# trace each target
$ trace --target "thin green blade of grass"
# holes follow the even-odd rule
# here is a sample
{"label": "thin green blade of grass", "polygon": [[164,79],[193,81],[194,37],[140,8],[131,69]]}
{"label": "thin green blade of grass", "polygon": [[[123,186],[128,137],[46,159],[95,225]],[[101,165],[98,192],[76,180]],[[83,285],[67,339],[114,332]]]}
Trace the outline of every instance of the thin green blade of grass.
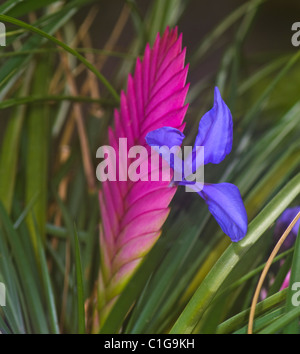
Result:
{"label": "thin green blade of grass", "polygon": [[[276,320],[281,317],[284,311],[283,306],[280,307],[256,318],[254,324],[254,333],[256,333],[262,330]],[[246,325],[241,328],[233,332],[233,334],[247,334],[248,325]]]}
{"label": "thin green blade of grass", "polygon": [[233,268],[239,264],[243,257],[259,239],[267,229],[300,193],[300,174],[298,174],[278,193],[249,225],[248,233],[244,239],[237,243],[230,245],[218,260],[197,290],[172,328],[170,333],[191,333],[201,318],[203,314],[222,286],[222,285],[231,272]]}
{"label": "thin green blade of grass", "polygon": [[[289,312],[291,310],[295,307],[292,300],[293,297],[295,292],[293,288],[293,284],[300,281],[300,227],[299,229],[295,244],[291,271],[287,296],[285,308],[285,312]],[[299,334],[300,332],[299,319],[296,319],[287,325],[283,332],[285,334]]]}
{"label": "thin green blade of grass", "polygon": [[21,131],[23,123],[24,113],[24,107],[20,107],[14,111],[8,122],[2,144],[1,148],[0,163],[0,199],[3,203],[9,214],[11,209],[14,190],[17,168],[18,155],[20,140]]}
{"label": "thin green blade of grass", "polygon": [[[2,141],[0,160],[0,198],[9,214],[10,214],[12,203],[16,178],[20,141],[25,111],[25,107],[21,106],[14,110],[7,124],[7,127]],[[26,74],[23,85],[20,91],[22,95],[27,93],[29,89],[29,83],[31,79],[33,66],[30,66]]]}
{"label": "thin green blade of grass", "polygon": [[[84,245],[85,247],[82,254],[82,260],[85,285],[84,288],[87,295],[91,292],[94,286],[94,280],[93,275],[98,273],[99,265],[99,260],[97,256],[99,248],[99,237],[98,233],[99,213],[98,196],[94,195],[89,201],[91,203],[90,207],[92,210],[91,217],[90,215],[87,231],[84,238],[82,237],[80,238],[80,231],[78,234],[79,240],[84,240]],[[93,262],[90,262],[92,258]]]}
{"label": "thin green blade of grass", "polygon": [[[49,131],[49,114],[48,107],[44,105],[34,105],[28,112],[26,119],[28,134],[26,165],[26,183],[25,187],[26,197],[26,204],[29,204],[34,196],[38,193],[37,199],[34,206],[31,211],[30,215],[27,216],[27,221],[32,241],[33,246],[37,254],[38,243],[37,239],[39,234],[45,242],[45,229],[47,208],[48,192],[47,184],[48,168]],[[47,90],[50,71],[50,66],[48,60],[44,60],[37,63],[35,69],[35,73],[32,84],[32,94],[40,93],[44,94]],[[38,234],[37,233],[34,224],[34,218],[37,222]]]}
{"label": "thin green blade of grass", "polygon": [[266,327],[262,330],[257,333],[259,334],[272,334],[280,332],[280,331],[300,316],[300,306],[296,307],[293,308],[293,309],[286,313]]}
{"label": "thin green blade of grass", "polygon": [[50,103],[54,103],[63,101],[80,102],[94,103],[101,104],[102,107],[109,106],[114,106],[114,103],[112,101],[104,99],[95,99],[90,97],[82,96],[57,95],[35,95],[37,96],[18,97],[4,100],[0,104],[0,109],[8,108],[26,104]]}
{"label": "thin green blade of grass", "polygon": [[[47,261],[45,253],[45,249],[42,243],[41,236],[40,234],[37,238],[37,249],[40,268],[39,268],[43,286],[44,290],[44,295],[46,299],[47,308],[47,312],[49,319],[50,334],[59,334],[59,329],[57,312],[55,303],[55,299],[54,290],[52,286],[49,271],[47,264]],[[35,225],[37,235],[39,231],[36,224]]]}
{"label": "thin green blade of grass", "polygon": [[[54,224],[47,223],[46,226],[46,231],[48,235],[53,235],[51,236],[59,238],[65,241],[68,236],[68,231],[65,227],[53,225]],[[88,232],[79,230],[78,233],[78,237],[81,243],[82,242],[87,242],[87,241],[89,234]]]}
{"label": "thin green blade of grass", "polygon": [[82,265],[80,251],[79,241],[76,227],[74,227],[74,238],[75,258],[76,288],[77,300],[78,322],[78,334],[84,334],[85,332],[85,306],[84,287],[82,271]]}

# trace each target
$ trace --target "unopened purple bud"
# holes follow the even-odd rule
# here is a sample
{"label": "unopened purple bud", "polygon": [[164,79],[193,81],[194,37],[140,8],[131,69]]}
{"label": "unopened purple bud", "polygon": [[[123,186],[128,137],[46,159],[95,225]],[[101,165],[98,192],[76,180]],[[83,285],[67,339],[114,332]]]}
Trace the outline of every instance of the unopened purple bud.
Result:
{"label": "unopened purple bud", "polygon": [[[296,206],[298,207],[289,208],[284,211],[276,223],[275,229],[274,232],[274,240],[276,244],[289,225],[300,211],[300,206]],[[300,224],[300,219],[299,219],[294,226],[284,242],[282,246],[281,250],[284,251],[288,249],[294,245],[296,239]]]}

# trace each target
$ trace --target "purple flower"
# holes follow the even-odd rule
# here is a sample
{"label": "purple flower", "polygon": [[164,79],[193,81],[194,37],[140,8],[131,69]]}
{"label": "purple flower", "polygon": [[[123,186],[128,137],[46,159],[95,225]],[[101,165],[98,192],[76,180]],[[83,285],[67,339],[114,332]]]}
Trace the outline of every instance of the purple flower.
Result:
{"label": "purple flower", "polygon": [[[273,239],[276,244],[280,238],[293,220],[300,211],[300,205],[295,207],[289,208],[285,210],[277,221],[275,226]],[[284,251],[292,247],[295,242],[300,225],[300,218],[294,226],[285,240],[281,247],[281,251]],[[289,270],[283,283],[281,286],[280,291],[288,287],[290,280],[291,270]],[[280,266],[284,265],[284,260],[281,260]]]}
{"label": "purple flower", "polygon": [[[296,206],[296,207],[289,208],[284,211],[281,215],[279,219],[277,220],[274,231],[274,239],[275,243],[277,243],[279,239],[285,231],[289,225],[300,211],[300,206]],[[294,226],[281,247],[282,251],[286,250],[293,246],[294,243],[296,239],[300,224],[300,219],[299,219]]]}
{"label": "purple flower", "polygon": [[[228,183],[213,184],[198,182],[192,182],[187,180],[183,172],[181,181],[176,183],[180,185],[187,185],[198,193],[203,198],[207,205],[209,210],[216,220],[225,234],[229,236],[234,243],[240,240],[247,234],[247,214],[239,190],[235,185]],[[197,147],[204,146],[204,165],[209,163],[218,164],[231,152],[233,136],[233,124],[230,110],[222,99],[218,88],[216,86],[215,91],[213,108],[204,115],[200,121],[198,131],[193,149],[184,164],[192,164],[192,172],[195,172],[199,167],[196,162],[196,157]],[[170,148],[174,146],[180,146],[185,136],[182,132],[173,127],[163,127],[148,133],[145,138],[147,143],[155,149],[166,145]],[[173,162],[169,166],[176,169]]]}

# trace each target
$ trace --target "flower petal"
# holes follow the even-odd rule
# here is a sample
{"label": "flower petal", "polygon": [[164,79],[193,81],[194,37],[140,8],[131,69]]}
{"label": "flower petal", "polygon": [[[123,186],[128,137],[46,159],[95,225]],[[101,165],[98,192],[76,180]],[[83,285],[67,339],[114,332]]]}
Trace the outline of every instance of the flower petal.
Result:
{"label": "flower petal", "polygon": [[[178,181],[183,179],[183,174],[184,168],[182,159],[177,155],[180,150],[180,146],[182,142],[185,137],[183,133],[179,130],[175,128],[171,127],[163,127],[148,133],[145,138],[147,143],[158,153],[162,156],[162,157],[175,172],[174,178]],[[165,164],[163,168],[168,168]],[[151,168],[155,168],[155,166],[151,166]]]}
{"label": "flower petal", "polygon": [[[277,244],[278,241],[289,225],[300,211],[300,206],[296,206],[296,207],[289,208],[284,211],[281,215],[279,219],[277,220],[274,232],[274,240]],[[300,219],[299,219],[294,226],[281,247],[282,251],[286,250],[293,246],[295,242],[300,225]]]}
{"label": "flower petal", "polygon": [[216,220],[225,234],[229,236],[234,243],[242,239],[247,234],[247,214],[239,190],[235,185],[228,183],[221,183],[219,184],[204,184],[203,190],[198,194],[205,200],[209,210]]}
{"label": "flower petal", "polygon": [[161,147],[162,146],[169,146],[167,147],[171,148],[174,146],[180,146],[185,136],[181,131],[175,128],[171,127],[164,127],[157,129],[150,132],[146,135],[145,139],[148,145]]}
{"label": "flower petal", "polygon": [[200,146],[204,146],[204,164],[211,163],[216,164],[220,163],[231,150],[233,137],[233,124],[230,110],[222,99],[218,88],[215,87],[213,108],[204,115],[200,121],[199,125],[198,134],[195,140],[195,147]]}

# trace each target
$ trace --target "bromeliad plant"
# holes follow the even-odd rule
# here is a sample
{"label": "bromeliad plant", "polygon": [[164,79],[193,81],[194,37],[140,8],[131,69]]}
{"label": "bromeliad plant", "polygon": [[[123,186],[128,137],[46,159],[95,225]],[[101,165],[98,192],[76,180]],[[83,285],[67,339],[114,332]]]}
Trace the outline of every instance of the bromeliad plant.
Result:
{"label": "bromeliad plant", "polygon": [[[266,34],[263,47],[255,34],[262,30],[256,14],[263,10],[265,23],[278,15],[278,10],[263,0],[249,0],[228,12],[227,8],[218,7],[204,24],[201,18],[208,11],[205,1],[164,0],[111,2],[94,0],[42,1],[29,0],[25,1],[5,0],[0,4],[0,20],[6,27],[6,46],[0,49],[0,262],[0,304],[4,284],[6,306],[0,306],[0,333],[90,333],[93,318],[93,332],[110,333],[185,333],[248,333],[249,311],[253,308],[253,333],[299,333],[300,306],[293,306],[293,284],[300,280],[300,239],[298,235],[292,248],[269,259],[275,223],[285,210],[299,204],[300,186],[299,163],[300,105],[298,89],[300,84],[299,48],[291,46],[290,39],[276,36],[276,30]],[[141,156],[127,157],[136,145],[161,162],[171,173],[165,181],[105,181],[101,187],[100,203],[94,161],[97,148],[106,144],[115,147],[120,139],[127,139],[126,159],[119,159],[117,165],[133,167],[141,163]],[[195,150],[188,160],[184,155],[184,166],[197,165],[198,145],[204,147],[205,177],[204,183],[193,184],[187,171],[177,180],[177,165],[169,164],[155,152],[155,146],[162,152],[161,144],[173,146],[175,137],[177,146]],[[267,276],[275,279],[265,297],[257,306],[251,301],[267,259],[273,262]],[[178,22],[189,37],[189,65],[184,64],[185,53],[176,29],[171,30]],[[134,75],[129,76],[127,91],[118,94],[140,53]],[[101,258],[99,250],[99,207],[101,202]],[[282,289],[283,280],[290,269],[289,288]],[[121,103],[113,126],[111,109]],[[213,86],[217,86],[213,108],[209,112]],[[292,1],[287,1],[285,14],[293,14]],[[186,82],[187,70],[193,87],[189,91]],[[249,222],[246,238],[246,215],[241,196],[245,204]],[[220,96],[226,92],[227,107]],[[201,120],[197,112],[208,112]],[[286,235],[284,224],[278,235]],[[109,26],[102,27],[104,15]],[[195,13],[199,21],[189,21]],[[192,190],[199,193],[185,193],[184,189]]]}
{"label": "bromeliad plant", "polygon": [[[161,229],[169,213],[169,205],[176,191],[177,185],[170,180],[157,181],[104,181],[99,196],[102,220],[100,233],[101,263],[98,288],[98,300],[94,315],[93,332],[99,331],[116,300],[139,265],[161,234]],[[177,28],[171,30],[167,28],[161,38],[158,34],[152,49],[147,44],[143,60],[138,59],[134,76],[129,75],[127,93],[122,92],[120,110],[114,110],[114,130],[109,127],[109,145],[118,151],[118,139],[127,137],[127,148],[137,145],[145,146],[151,154],[150,146],[160,147],[166,145],[171,148],[182,143],[184,136],[182,132],[185,126],[183,122],[188,105],[184,103],[189,85],[185,83],[188,69],[188,65],[184,67],[185,49],[182,50],[182,35],[177,36]],[[226,234],[235,242],[241,240],[247,232],[247,215],[238,188],[230,183],[206,184],[200,189],[198,184],[192,184],[183,174],[183,180],[177,184],[190,186],[199,190],[199,194],[206,202],[210,211]],[[198,146],[204,146],[204,164],[210,163],[219,164],[232,149],[233,124],[230,111],[222,99],[218,88],[216,88],[214,107],[201,119],[194,147],[186,163],[194,165]],[[116,156],[117,161],[113,161],[119,175],[121,169],[126,169],[128,162]],[[124,158],[129,160],[126,153]]]}

